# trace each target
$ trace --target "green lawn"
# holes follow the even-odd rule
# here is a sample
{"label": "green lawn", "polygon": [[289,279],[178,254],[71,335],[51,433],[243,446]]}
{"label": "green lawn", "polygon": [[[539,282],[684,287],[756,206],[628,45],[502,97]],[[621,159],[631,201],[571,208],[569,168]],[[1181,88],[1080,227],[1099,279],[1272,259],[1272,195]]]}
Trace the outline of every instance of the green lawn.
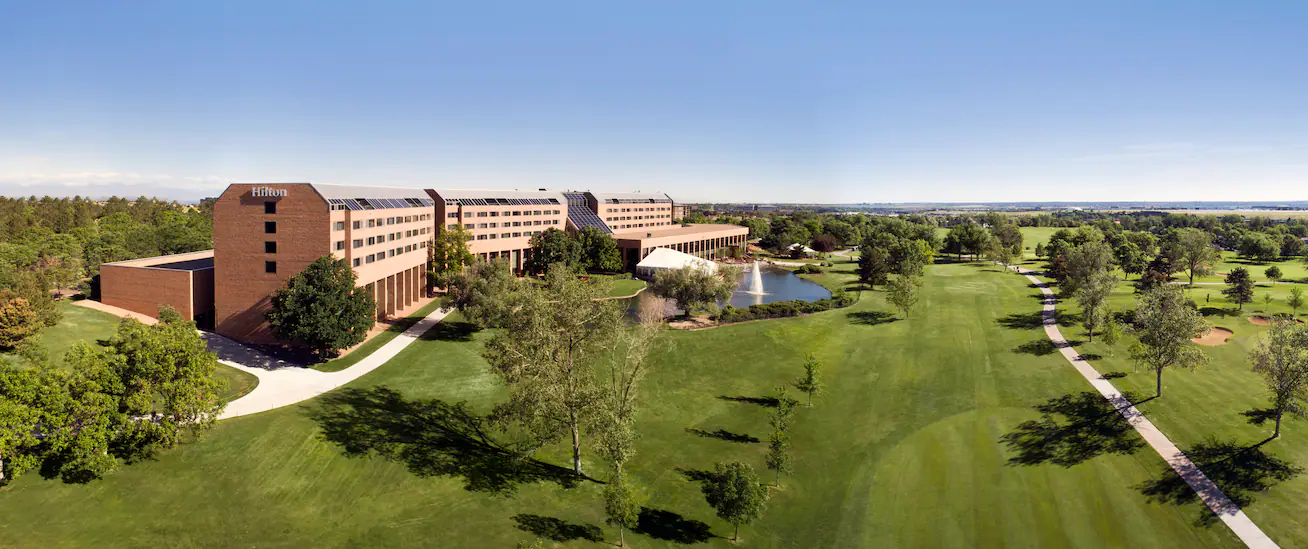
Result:
{"label": "green lawn", "polygon": [[440,300],[437,299],[411,313],[407,316],[397,320],[388,328],[346,355],[336,359],[312,365],[313,369],[325,372],[333,372],[342,370],[355,364],[375,351],[440,307]]}
{"label": "green lawn", "polygon": [[[56,367],[64,367],[64,355],[76,342],[83,341],[91,344],[107,339],[113,335],[121,319],[104,312],[75,305],[68,302],[59,302],[57,305],[61,313],[60,321],[54,326],[43,329],[40,333],[38,341],[45,350]],[[214,374],[226,384],[220,396],[225,400],[229,401],[248,393],[256,387],[259,379],[252,375],[219,363]],[[12,354],[0,352],[0,364],[6,364],[25,367],[28,362]]]}
{"label": "green lawn", "polygon": [[[1058,354],[1029,354],[1045,336],[1030,320],[1039,307],[1039,293],[1020,278],[980,263],[929,266],[921,301],[908,321],[889,316],[881,292],[868,292],[850,309],[693,332],[664,331],[642,392],[638,452],[628,468],[650,496],[645,527],[626,538],[634,547],[675,547],[691,541],[728,548],[729,526],[715,517],[690,477],[720,460],[743,460],[763,472],[764,443],[731,441],[767,438],[766,408],[755,403],[799,375],[804,354],[813,351],[824,364],[827,391],[811,409],[801,408],[792,435],[798,470],[776,491],[762,520],[741,530],[743,547],[1229,547],[1237,544],[1224,526],[1195,526],[1198,504],[1150,503],[1138,488],[1166,467],[1151,451],[1101,455],[1075,465],[1008,465],[1016,454],[999,441],[1022,422],[1040,417],[1031,407],[1058,397],[1079,395],[1091,389]],[[519,483],[474,448],[441,439],[452,421],[437,403],[465,402],[481,413],[506,396],[478,354],[487,334],[470,332],[456,314],[391,362],[348,386],[362,391],[384,386],[399,392],[397,401],[379,403],[380,415],[353,418],[368,433],[431,441],[395,458],[346,458],[340,445],[324,438],[311,412],[334,409],[331,395],[306,404],[221,422],[205,439],[131,466],[89,486],[66,485],[29,476],[0,490],[0,547],[155,546],[194,547],[505,547],[534,537],[523,529],[564,537],[599,535],[600,543],[579,539],[549,547],[607,547],[617,532],[603,524],[598,485],[589,481],[568,489],[553,481]],[[1299,508],[1276,487],[1251,510],[1257,521],[1282,504]],[[833,271],[813,278],[831,287],[845,286],[853,275]],[[562,445],[536,456],[550,465],[567,463]],[[517,490],[496,496],[481,488],[503,483]],[[1294,535],[1291,516],[1272,536]],[[602,465],[588,455],[586,469],[597,475]],[[336,391],[335,398],[381,395]],[[537,467],[540,476],[554,478],[551,467]]]}
{"label": "green lawn", "polygon": [[[1223,252],[1221,262],[1213,266],[1213,274],[1196,278],[1196,281],[1213,282],[1221,282],[1225,279],[1218,275],[1226,274],[1238,267],[1245,267],[1256,281],[1269,281],[1263,272],[1272,265],[1278,266],[1282,272],[1282,281],[1308,282],[1308,268],[1298,259],[1284,261],[1264,263],[1257,263],[1241,259],[1236,252]],[[1177,277],[1187,279],[1184,273],[1178,273]]]}

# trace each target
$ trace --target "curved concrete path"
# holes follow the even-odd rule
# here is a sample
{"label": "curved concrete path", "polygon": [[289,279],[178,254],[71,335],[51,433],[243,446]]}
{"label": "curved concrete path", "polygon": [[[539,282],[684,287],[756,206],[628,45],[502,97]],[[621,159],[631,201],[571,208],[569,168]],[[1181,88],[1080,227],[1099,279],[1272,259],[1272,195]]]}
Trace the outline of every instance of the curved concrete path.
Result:
{"label": "curved concrete path", "polygon": [[1056,320],[1056,299],[1047,284],[1031,274],[1036,271],[1013,267],[1042,290],[1043,295],[1043,325],[1047,336],[1083,377],[1111,403],[1147,442],[1197,494],[1204,503],[1226,524],[1247,547],[1262,549],[1278,547],[1242,510],[1239,506],[1232,501],[1173,443],[1107,380],[1100,375],[1067,341],[1060,332]]}
{"label": "curved concrete path", "polygon": [[349,368],[335,372],[323,372],[281,362],[217,334],[204,334],[211,350],[219,353],[221,363],[256,376],[259,380],[258,386],[245,396],[228,403],[219,420],[242,416],[274,409],[302,402],[348,383],[374,370],[387,362],[445,318],[450,311],[443,309],[437,309]]}

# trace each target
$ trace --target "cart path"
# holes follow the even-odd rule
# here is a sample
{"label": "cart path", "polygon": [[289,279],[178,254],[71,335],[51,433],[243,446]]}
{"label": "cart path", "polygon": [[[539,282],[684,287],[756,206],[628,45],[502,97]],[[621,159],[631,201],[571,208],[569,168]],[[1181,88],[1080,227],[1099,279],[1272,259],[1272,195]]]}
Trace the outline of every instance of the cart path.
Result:
{"label": "cart path", "polygon": [[1013,267],[1039,288],[1044,295],[1042,312],[1044,328],[1047,336],[1082,376],[1112,404],[1146,441],[1196,493],[1200,498],[1235,534],[1248,547],[1261,549],[1279,547],[1232,501],[1173,443],[1106,379],[1070,345],[1060,332],[1056,320],[1056,300],[1052,291],[1045,282],[1032,275],[1035,271]]}
{"label": "cart path", "polygon": [[229,339],[210,333],[204,334],[210,350],[218,353],[220,363],[254,375],[260,382],[253,391],[227,404],[219,420],[243,416],[299,403],[340,387],[382,366],[443,320],[450,311],[445,309],[437,309],[352,366],[336,372],[323,372],[295,365],[288,365]]}

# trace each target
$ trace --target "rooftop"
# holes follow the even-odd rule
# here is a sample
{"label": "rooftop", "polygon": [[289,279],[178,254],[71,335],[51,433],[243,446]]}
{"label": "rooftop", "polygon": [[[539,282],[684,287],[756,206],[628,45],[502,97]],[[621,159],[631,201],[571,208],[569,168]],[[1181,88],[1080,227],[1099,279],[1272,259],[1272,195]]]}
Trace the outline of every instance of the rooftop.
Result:
{"label": "rooftop", "polygon": [[430,198],[423,189],[402,187],[385,187],[346,185],[324,184],[312,183],[313,188],[326,199],[355,199],[359,198],[396,199],[412,198],[429,200]]}
{"label": "rooftop", "polygon": [[668,203],[672,202],[671,198],[667,195],[663,193],[654,193],[632,192],[607,193],[591,192],[592,195],[601,203]]}
{"label": "rooftop", "polygon": [[749,231],[746,227],[727,224],[690,224],[659,228],[649,228],[627,229],[614,233],[613,238],[620,240],[640,240],[679,236],[696,235],[709,235],[714,233],[737,234],[741,231]]}
{"label": "rooftop", "polygon": [[205,250],[196,252],[150,257],[103,264],[108,265],[128,267],[161,269],[183,271],[196,271],[214,268],[214,250]]}

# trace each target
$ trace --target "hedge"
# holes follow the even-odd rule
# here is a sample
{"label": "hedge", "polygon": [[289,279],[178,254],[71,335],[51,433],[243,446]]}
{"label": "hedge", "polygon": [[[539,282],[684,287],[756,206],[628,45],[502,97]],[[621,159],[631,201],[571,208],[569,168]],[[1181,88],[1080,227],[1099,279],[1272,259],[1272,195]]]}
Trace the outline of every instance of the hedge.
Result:
{"label": "hedge", "polygon": [[794,300],[755,305],[745,308],[737,308],[729,305],[723,308],[713,319],[720,323],[729,323],[765,319],[797,316],[803,314],[808,314],[846,307],[856,302],[856,298],[842,292],[838,292],[831,297],[814,301]]}

